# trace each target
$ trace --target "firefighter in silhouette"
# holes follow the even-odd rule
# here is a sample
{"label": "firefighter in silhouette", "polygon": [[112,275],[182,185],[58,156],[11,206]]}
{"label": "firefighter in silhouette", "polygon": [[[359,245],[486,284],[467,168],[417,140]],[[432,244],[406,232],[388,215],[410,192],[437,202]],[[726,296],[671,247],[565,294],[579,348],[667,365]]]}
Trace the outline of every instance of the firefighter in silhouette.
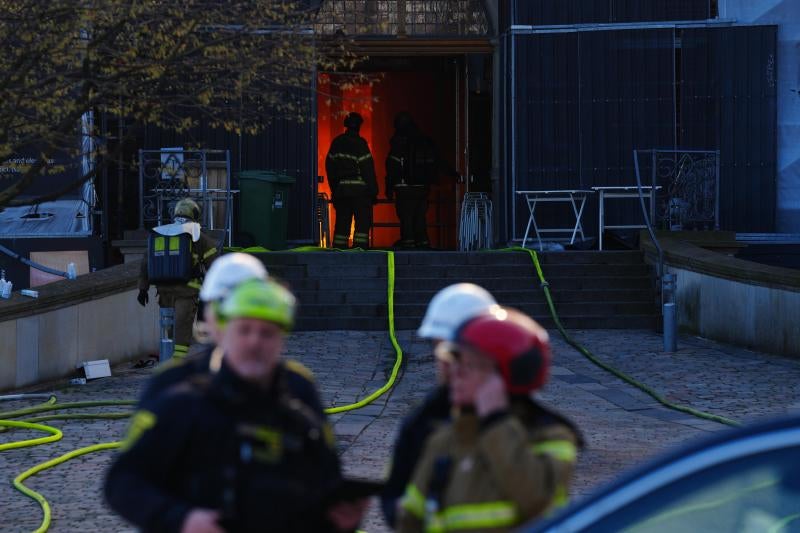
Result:
{"label": "firefighter in silhouette", "polygon": [[326,169],[332,195],[332,200],[336,213],[336,220],[333,244],[334,248],[347,248],[351,222],[355,218],[355,229],[353,237],[353,247],[367,248],[369,244],[369,231],[372,219],[372,205],[376,202],[378,192],[373,159],[367,141],[358,134],[364,120],[359,113],[350,112],[344,122],[346,132],[334,138],[326,158]]}
{"label": "firefighter in silhouette", "polygon": [[403,248],[429,248],[430,244],[427,234],[426,214],[428,203],[428,193],[431,185],[436,181],[439,165],[436,147],[432,140],[420,132],[411,115],[407,112],[401,112],[395,118],[394,125],[396,131],[390,142],[390,151],[386,161],[386,196],[388,200],[396,199],[396,210],[400,223],[401,240],[399,245]]}
{"label": "firefighter in silhouette", "polygon": [[174,348],[174,356],[179,357],[185,356],[192,341],[192,329],[197,310],[199,290],[206,270],[218,253],[217,243],[210,237],[201,231],[199,222],[201,213],[200,208],[195,201],[185,198],[176,203],[172,223],[153,228],[148,241],[148,254],[142,265],[138,285],[139,292],[137,300],[144,307],[149,301],[149,286],[154,283],[157,288],[159,306],[163,308],[174,308],[175,329]]}

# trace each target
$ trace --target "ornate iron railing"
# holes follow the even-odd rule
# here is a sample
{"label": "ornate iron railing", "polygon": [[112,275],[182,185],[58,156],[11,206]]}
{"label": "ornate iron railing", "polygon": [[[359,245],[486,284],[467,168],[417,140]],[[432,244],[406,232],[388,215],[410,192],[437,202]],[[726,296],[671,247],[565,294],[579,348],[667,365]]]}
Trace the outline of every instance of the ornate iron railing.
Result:
{"label": "ornate iron railing", "polygon": [[230,154],[228,150],[185,150],[178,148],[164,148],[159,150],[139,150],[140,228],[146,228],[167,223],[172,220],[175,204],[183,198],[193,198],[202,208],[202,226],[209,230],[224,229],[231,244],[232,198],[230,162]]}
{"label": "ornate iron railing", "polygon": [[657,194],[656,209],[654,216],[654,222],[659,229],[672,230],[710,230],[719,229],[719,151],[677,150],[638,150],[634,152],[638,163],[636,168],[639,180],[643,183],[660,187]]}

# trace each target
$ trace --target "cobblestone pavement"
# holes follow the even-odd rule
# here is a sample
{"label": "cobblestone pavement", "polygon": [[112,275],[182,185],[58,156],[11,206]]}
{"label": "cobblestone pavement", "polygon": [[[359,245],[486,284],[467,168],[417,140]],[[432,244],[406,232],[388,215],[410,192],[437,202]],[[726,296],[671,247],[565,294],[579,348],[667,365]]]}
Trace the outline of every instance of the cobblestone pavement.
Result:
{"label": "cobblestone pavement", "polygon": [[[743,421],[800,410],[800,361],[762,354],[689,337],[681,337],[679,352],[668,355],[660,352],[661,338],[652,332],[595,330],[574,332],[574,336],[603,360],[646,383],[672,401]],[[669,446],[725,427],[661,407],[651,398],[593,365],[553,333],[554,363],[551,380],[540,399],[571,417],[582,429],[588,446],[580,458],[574,492],[579,497],[622,470]],[[384,474],[398,422],[426,393],[433,382],[433,361],[426,343],[415,340],[409,331],[397,334],[408,361],[396,387],[369,407],[333,417],[346,471],[356,477],[379,478]],[[288,355],[307,364],[316,374],[324,401],[331,405],[347,404],[383,385],[395,359],[387,334],[378,332],[299,333],[290,341]],[[101,478],[114,452],[96,452],[33,476],[26,484],[48,498],[53,511],[52,531],[131,531],[105,507],[101,495]],[[42,519],[38,505],[14,490],[9,481],[22,470],[82,446],[119,440],[125,432],[126,421],[56,421],[47,422],[65,431],[63,440],[53,444],[0,453],[0,473],[6,480],[0,484],[0,531],[32,531]],[[114,377],[79,386],[61,387],[57,392],[60,402],[134,398],[152,370],[130,370],[128,364],[115,368]],[[371,533],[387,530],[374,504],[363,528]],[[3,411],[30,406],[33,402],[2,402],[0,407]],[[38,436],[28,432],[14,431],[13,440]],[[0,442],[12,441],[12,433],[1,433]],[[91,411],[121,411],[119,407]]]}

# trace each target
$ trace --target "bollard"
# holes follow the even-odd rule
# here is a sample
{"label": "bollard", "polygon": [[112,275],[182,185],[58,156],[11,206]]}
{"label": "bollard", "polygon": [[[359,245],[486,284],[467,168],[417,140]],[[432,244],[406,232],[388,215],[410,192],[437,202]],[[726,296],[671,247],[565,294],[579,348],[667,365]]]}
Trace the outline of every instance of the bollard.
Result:
{"label": "bollard", "polygon": [[170,359],[173,355],[174,351],[175,322],[174,317],[174,308],[167,307],[165,308],[160,308],[160,339],[159,362],[163,363]]}
{"label": "bollard", "polygon": [[663,324],[664,332],[663,334],[664,352],[673,353],[677,351],[677,319],[675,303],[673,302],[663,304]]}
{"label": "bollard", "polygon": [[662,296],[663,334],[664,352],[672,353],[677,351],[677,313],[675,304],[676,274],[664,274],[662,278]]}

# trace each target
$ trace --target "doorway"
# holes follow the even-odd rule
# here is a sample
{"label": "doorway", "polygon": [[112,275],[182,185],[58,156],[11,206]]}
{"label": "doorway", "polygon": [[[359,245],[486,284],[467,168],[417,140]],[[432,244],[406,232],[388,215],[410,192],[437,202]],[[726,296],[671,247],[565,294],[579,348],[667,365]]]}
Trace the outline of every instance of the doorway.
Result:
{"label": "doorway", "polygon": [[[457,248],[459,206],[464,193],[470,187],[480,188],[489,183],[489,170],[491,166],[491,98],[484,83],[475,84],[475,76],[481,77],[484,73],[470,75],[470,67],[474,62],[464,55],[452,56],[404,57],[373,56],[359,70],[369,76],[369,81],[354,83],[348,74],[320,73],[318,79],[317,125],[318,145],[318,173],[324,179],[318,183],[318,192],[330,196],[331,192],[325,170],[325,159],[332,140],[344,131],[343,119],[351,110],[360,113],[364,119],[360,134],[367,140],[373,155],[379,191],[379,202],[374,206],[371,246],[377,248],[391,248],[401,238],[394,203],[385,199],[385,163],[394,129],[393,122],[397,112],[406,111],[411,113],[420,130],[435,142],[442,163],[437,183],[431,187],[427,214],[428,232],[432,247],[445,250]],[[330,227],[335,226],[335,212],[331,207],[329,211]]]}

